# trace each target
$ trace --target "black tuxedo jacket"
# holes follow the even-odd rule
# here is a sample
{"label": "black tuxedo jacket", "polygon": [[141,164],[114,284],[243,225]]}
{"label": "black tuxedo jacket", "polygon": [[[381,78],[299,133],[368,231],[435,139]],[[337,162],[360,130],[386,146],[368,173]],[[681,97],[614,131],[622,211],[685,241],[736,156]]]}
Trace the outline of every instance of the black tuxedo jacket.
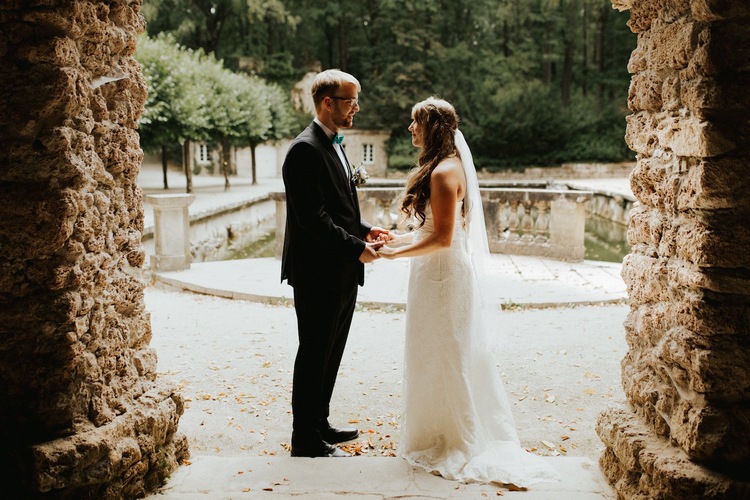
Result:
{"label": "black tuxedo jacket", "polygon": [[364,238],[372,226],[361,220],[356,188],[346,172],[332,144],[320,126],[313,121],[292,143],[283,164],[282,173],[286,194],[287,218],[282,260],[281,280],[286,279],[291,286],[318,289],[340,290],[364,284],[364,266],[358,259],[366,245]]}

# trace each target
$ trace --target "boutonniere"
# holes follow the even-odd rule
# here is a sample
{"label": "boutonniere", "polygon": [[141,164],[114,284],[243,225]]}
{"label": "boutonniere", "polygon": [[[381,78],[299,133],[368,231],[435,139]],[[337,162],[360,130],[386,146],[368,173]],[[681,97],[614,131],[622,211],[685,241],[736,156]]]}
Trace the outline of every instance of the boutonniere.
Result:
{"label": "boutonniere", "polygon": [[351,181],[358,187],[366,183],[369,178],[369,175],[366,170],[363,163],[360,163],[353,171]]}

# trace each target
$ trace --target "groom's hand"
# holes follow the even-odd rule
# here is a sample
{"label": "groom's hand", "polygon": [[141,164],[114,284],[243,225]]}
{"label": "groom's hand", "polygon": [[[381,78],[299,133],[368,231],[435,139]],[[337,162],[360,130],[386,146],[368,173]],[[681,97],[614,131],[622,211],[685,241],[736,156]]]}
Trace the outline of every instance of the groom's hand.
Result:
{"label": "groom's hand", "polygon": [[381,241],[388,242],[392,237],[389,230],[374,226],[369,231],[364,240],[369,243]]}
{"label": "groom's hand", "polygon": [[383,246],[384,242],[380,241],[376,241],[371,243],[367,243],[365,248],[359,257],[359,261],[363,263],[369,263],[379,258],[378,249]]}

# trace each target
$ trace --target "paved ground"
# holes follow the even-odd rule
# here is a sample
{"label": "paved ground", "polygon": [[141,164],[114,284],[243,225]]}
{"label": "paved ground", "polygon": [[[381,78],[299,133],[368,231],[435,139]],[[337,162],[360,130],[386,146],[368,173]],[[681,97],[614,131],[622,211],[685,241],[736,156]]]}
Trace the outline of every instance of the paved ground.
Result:
{"label": "paved ground", "polygon": [[[459,485],[409,467],[403,460],[392,458],[398,445],[403,347],[403,299],[405,295],[405,263],[379,261],[368,267],[367,285],[360,290],[363,304],[357,310],[334,398],[331,418],[337,423],[354,422],[365,434],[349,448],[361,456],[343,461],[289,458],[291,372],[297,343],[294,310],[283,302],[291,289],[278,283],[278,261],[270,259],[247,262],[195,264],[188,274],[166,273],[161,277],[232,297],[261,300],[240,300],[148,287],[146,297],[154,333],[152,345],[158,352],[160,375],[178,383],[187,402],[179,430],[189,437],[193,463],[180,468],[159,496],[165,498],[253,498],[258,496],[317,498],[338,498],[356,495],[365,498],[479,498],[496,495],[568,499],[615,498],[595,464],[603,448],[593,429],[596,417],[610,402],[623,400],[619,363],[626,351],[623,324],[629,308],[624,304],[589,305],[621,300],[625,294],[617,265],[588,262],[573,264],[517,257],[496,259],[497,285],[493,292],[496,319],[492,335],[500,374],[514,406],[514,417],[524,447],[546,457],[564,476],[561,483],[538,485],[521,494],[483,485]],[[213,207],[225,198],[212,182],[196,181],[196,206]],[[275,179],[246,188],[249,193],[277,186]],[[234,182],[233,190],[242,191],[242,184]]]}
{"label": "paved ground", "polygon": [[[188,404],[179,427],[189,438],[194,464],[177,472],[169,498],[183,498],[175,494],[213,488],[215,481],[207,474],[215,456],[230,459],[224,466],[234,470],[239,462],[254,470],[268,461],[276,475],[287,477],[300,467],[297,459],[288,458],[291,377],[296,341],[293,308],[148,288],[146,297],[154,332],[152,346],[158,351],[160,373],[177,383]],[[609,402],[623,399],[619,376],[619,362],[625,351],[623,324],[628,306],[612,305],[499,311],[493,336],[499,372],[514,406],[514,415],[523,446],[539,454],[554,457],[580,457],[568,467],[593,467],[603,448],[594,431],[594,419]],[[403,312],[399,311],[358,309],[334,397],[332,413],[337,423],[354,422],[365,434],[352,444],[365,457],[392,457],[398,444],[403,350]],[[396,478],[379,477],[366,480],[369,488],[379,479],[384,487]],[[262,480],[247,474],[248,484],[257,485]],[[350,492],[365,486],[358,481],[353,481]],[[405,466],[399,478],[414,473]],[[232,485],[245,484],[232,476]]]}

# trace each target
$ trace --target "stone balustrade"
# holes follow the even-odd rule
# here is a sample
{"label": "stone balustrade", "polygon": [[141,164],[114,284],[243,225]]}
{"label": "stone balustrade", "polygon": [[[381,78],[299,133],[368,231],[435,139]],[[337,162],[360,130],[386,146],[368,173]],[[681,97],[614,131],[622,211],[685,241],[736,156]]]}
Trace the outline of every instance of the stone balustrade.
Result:
{"label": "stone balustrade", "polygon": [[[526,189],[522,188],[485,187],[481,189],[490,250],[494,253],[538,256],[570,261],[579,261],[584,259],[584,237],[586,213],[586,204],[592,197],[592,192],[535,188]],[[401,232],[412,231],[417,223],[413,220],[405,219],[399,211],[399,203],[403,187],[391,184],[360,188],[358,192],[362,218],[373,224]],[[276,202],[276,238],[275,255],[281,257],[286,221],[285,193],[278,192],[271,195]]]}
{"label": "stone balustrade", "polygon": [[155,271],[172,271],[188,269],[191,262],[189,216],[188,208],[195,198],[193,194],[161,194],[146,196],[146,200],[154,206],[154,224],[155,248],[154,253],[151,257],[151,268]]}

